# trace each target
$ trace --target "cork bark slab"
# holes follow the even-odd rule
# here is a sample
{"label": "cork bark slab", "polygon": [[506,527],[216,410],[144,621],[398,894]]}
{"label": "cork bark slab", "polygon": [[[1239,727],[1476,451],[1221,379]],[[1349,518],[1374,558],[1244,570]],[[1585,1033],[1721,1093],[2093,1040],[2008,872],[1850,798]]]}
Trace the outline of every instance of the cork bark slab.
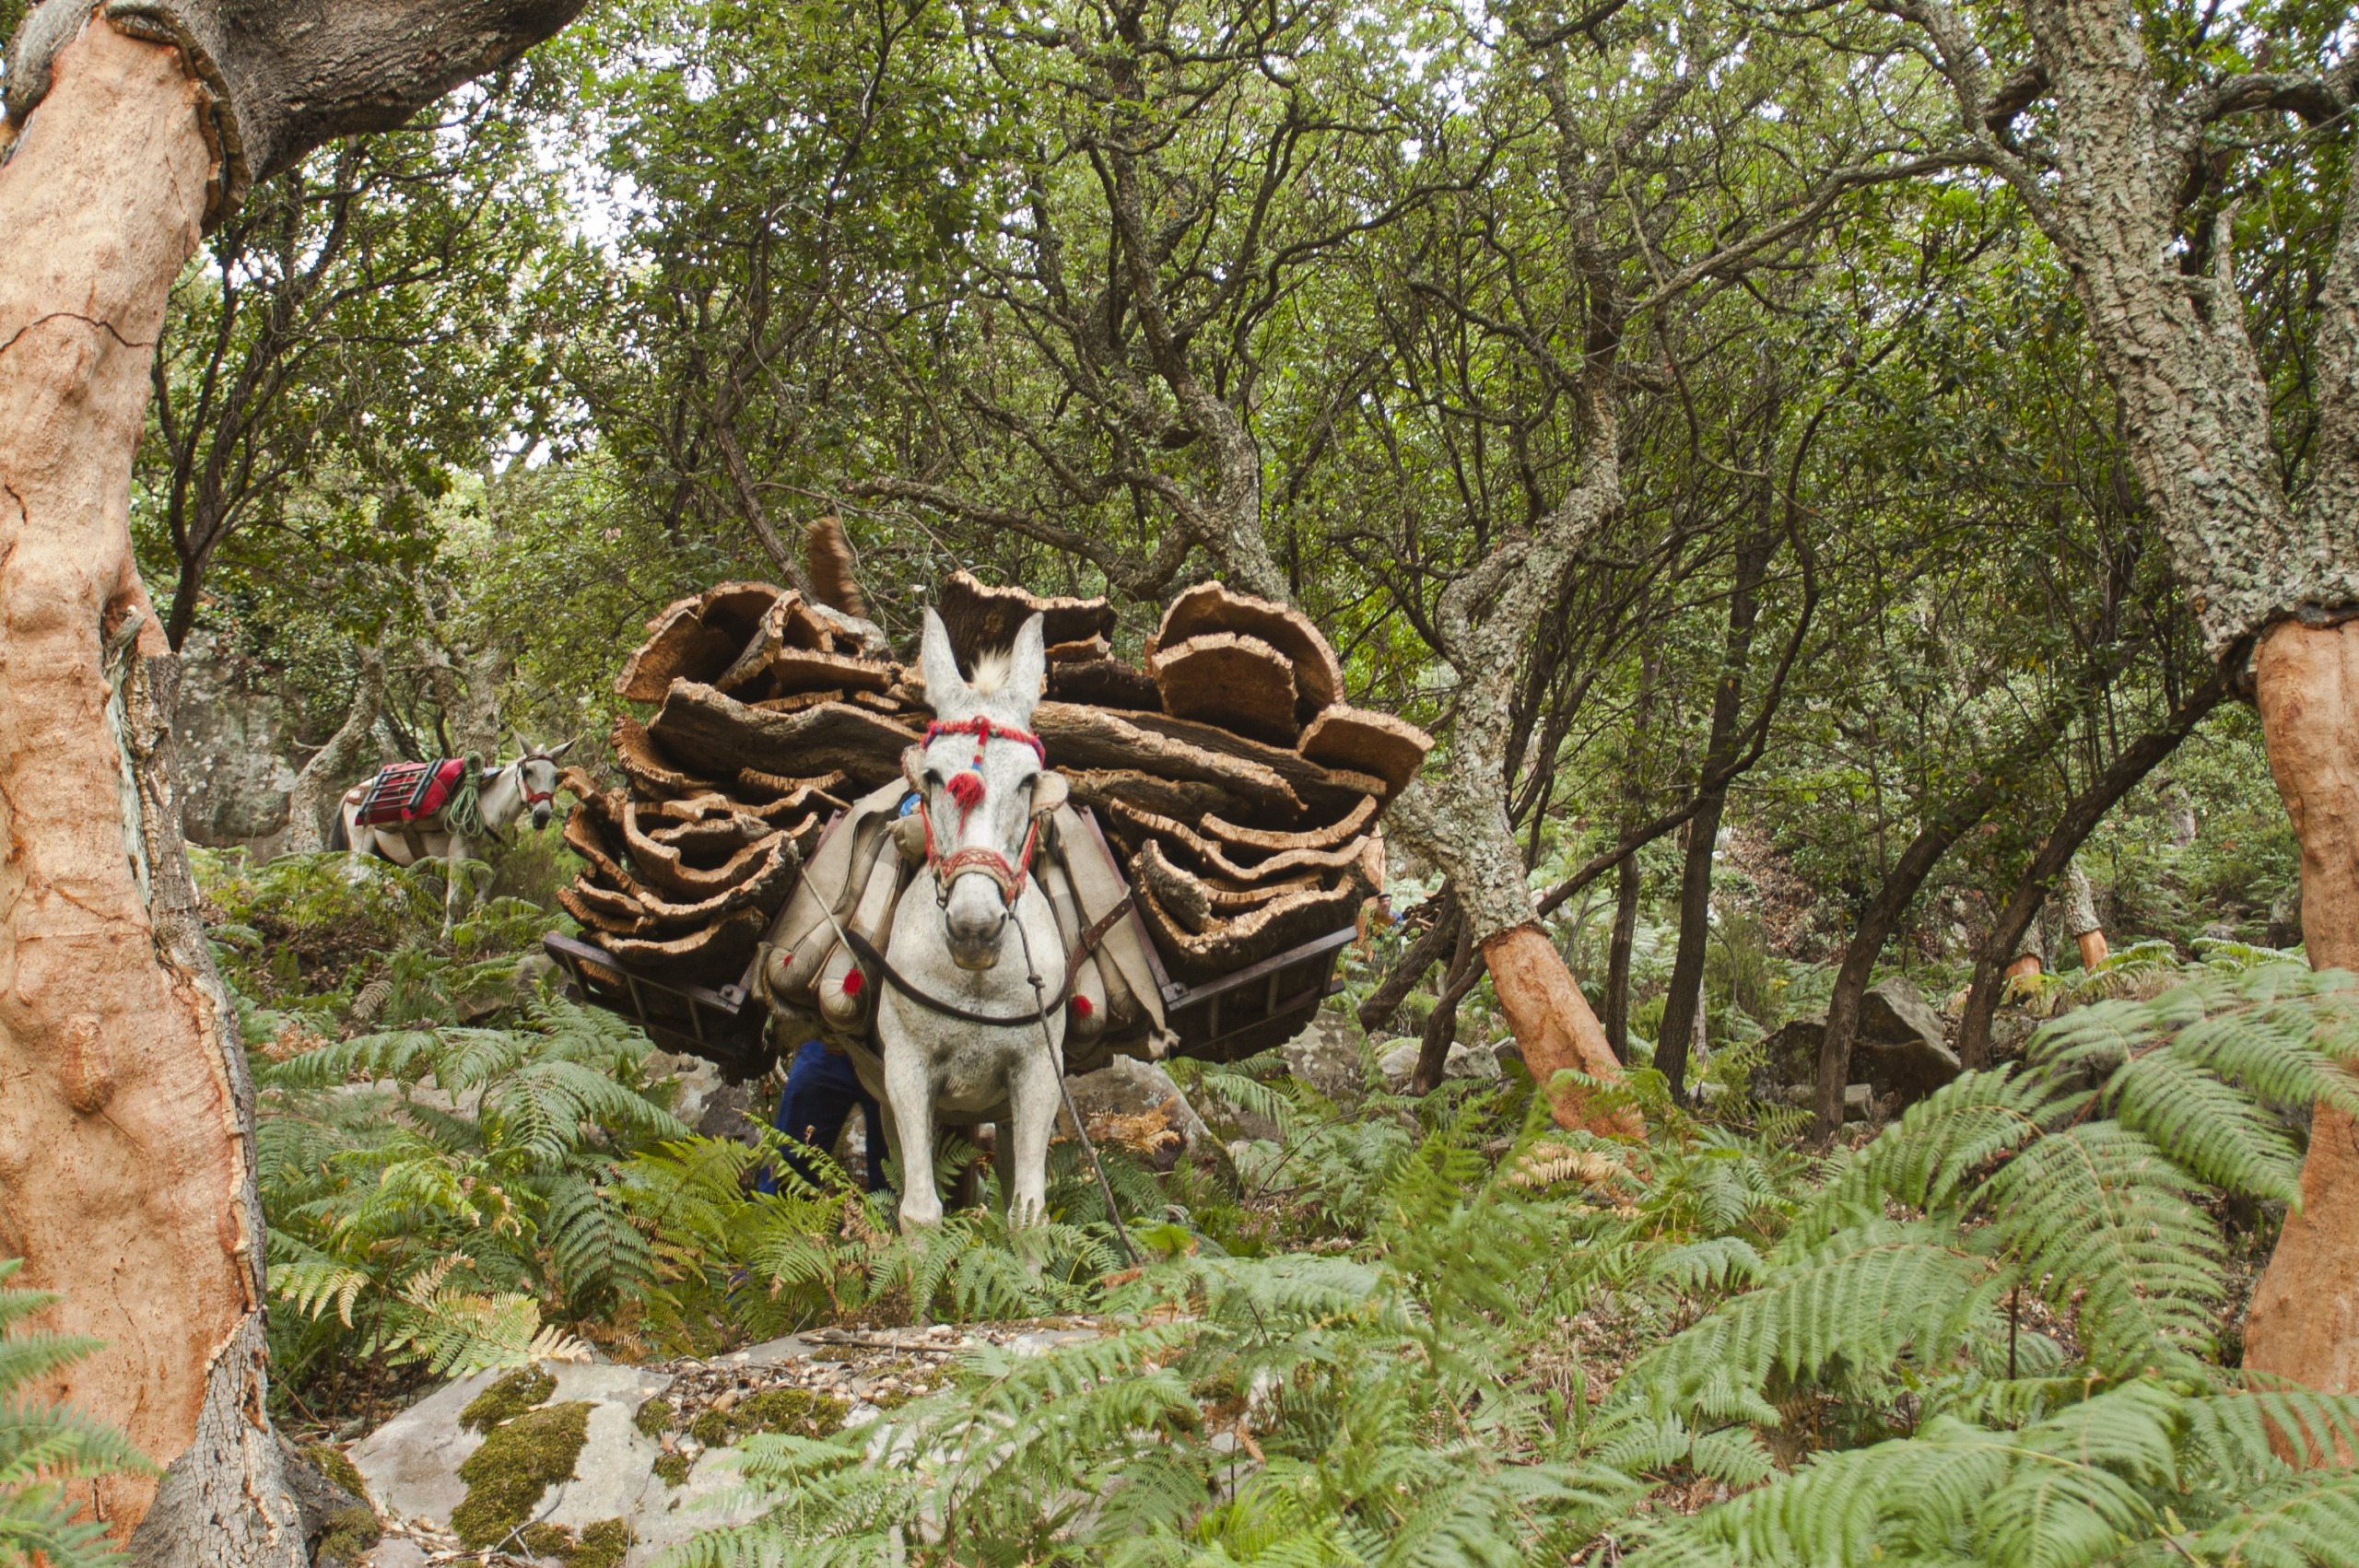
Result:
{"label": "cork bark slab", "polygon": [[624,835],[630,865],[642,884],[670,898],[694,902],[710,899],[766,873],[780,858],[775,845],[767,835],[761,843],[742,847],[732,853],[718,866],[701,867],[692,863],[684,849],[651,839],[639,825],[635,806],[625,806]]}
{"label": "cork bark slab", "polygon": [[935,605],[963,673],[971,675],[977,655],[1011,646],[1025,621],[1037,613],[1043,616],[1044,641],[1051,646],[1109,637],[1116,625],[1116,612],[1105,598],[1039,597],[1020,588],[987,586],[962,569],[942,585]]}
{"label": "cork bark slab", "polygon": [[1383,778],[1392,794],[1405,789],[1415,778],[1434,743],[1425,731],[1391,715],[1339,705],[1323,709],[1302,733],[1297,747],[1307,758],[1324,766]]}
{"label": "cork bark slab", "polygon": [[710,793],[717,788],[713,781],[697,777],[677,766],[655,742],[642,722],[627,715],[618,719],[612,732],[613,748],[617,761],[634,786],[646,793],[665,797],[693,796]]}
{"label": "cork bark slab", "polygon": [[1207,838],[1184,822],[1139,810],[1117,800],[1109,805],[1110,825],[1118,839],[1135,850],[1153,839],[1162,839],[1168,850],[1177,850],[1196,866],[1239,887],[1253,886],[1303,872],[1337,872],[1367,864],[1371,847],[1380,841],[1365,836],[1331,849],[1295,849],[1241,861],[1232,857],[1228,847]]}
{"label": "cork bark slab", "polygon": [[[1299,832],[1245,827],[1230,823],[1208,808],[1201,817],[1201,832],[1209,838],[1248,851],[1276,853],[1297,849],[1331,849],[1363,835],[1373,822],[1382,803],[1375,796],[1366,796],[1352,810],[1334,823]],[[1167,816],[1187,814],[1165,811]]]}
{"label": "cork bark slab", "polygon": [[1161,646],[1153,659],[1153,671],[1166,713],[1211,723],[1253,738],[1279,744],[1292,744],[1300,730],[1295,717],[1297,696],[1292,662],[1268,643],[1248,634],[1215,632]]}
{"label": "cork bark slab", "polygon": [[1367,891],[1348,878],[1333,887],[1287,894],[1257,909],[1232,919],[1215,919],[1202,930],[1191,930],[1162,905],[1153,886],[1134,881],[1139,909],[1168,965],[1177,977],[1192,982],[1215,979],[1317,937],[1350,927]]}
{"label": "cork bark slab", "polygon": [[1294,828],[1302,825],[1304,814],[1318,825],[1342,819],[1369,796],[1387,797],[1391,787],[1376,776],[1322,766],[1292,748],[1271,745],[1211,724],[1162,713],[1124,715],[1124,721],[1137,730],[1215,755],[1249,763],[1275,774],[1305,810],[1273,818],[1257,810],[1249,813],[1254,826]]}
{"label": "cork bark slab", "polygon": [[1232,888],[1201,877],[1171,862],[1158,841],[1149,840],[1132,860],[1133,877],[1152,888],[1163,908],[1191,931],[1204,933],[1215,920],[1230,919],[1265,907],[1284,898],[1319,891],[1334,881],[1309,872],[1255,888]]}
{"label": "cork bark slab", "polygon": [[1224,631],[1252,636],[1275,649],[1293,664],[1298,696],[1297,718],[1307,721],[1316,711],[1343,700],[1344,685],[1340,663],[1326,638],[1308,618],[1287,605],[1231,591],[1217,580],[1194,586],[1181,593],[1167,610],[1153,643],[1156,649],[1167,648],[1198,636]]}
{"label": "cork bark slab", "polygon": [[617,938],[605,944],[616,957],[637,966],[675,978],[708,984],[735,981],[750,961],[768,918],[758,909],[745,908],[727,915],[709,926],[676,938]]}
{"label": "cork bark slab", "polygon": [[749,799],[844,810],[844,802],[835,795],[847,782],[847,776],[839,769],[817,777],[802,778],[767,773],[756,768],[740,768],[735,782],[749,793]]}
{"label": "cork bark slab", "polygon": [[[745,696],[778,696],[827,685],[823,673],[827,660],[841,659],[850,664],[891,669],[888,662],[860,658],[857,639],[836,632],[833,614],[805,602],[800,594],[788,590],[769,606],[730,665],[719,676],[706,677],[717,689]],[[795,665],[800,677],[791,684],[779,680],[782,661],[799,657],[820,661],[818,666]]]}
{"label": "cork bark slab", "polygon": [[791,714],[769,713],[736,701],[710,687],[685,681],[675,684],[649,730],[668,751],[689,764],[730,778],[745,767],[785,775],[838,769],[863,788],[874,788],[899,776],[901,753],[918,738],[917,731],[849,704],[825,704]]}
{"label": "cork bark slab", "polygon": [[1099,635],[1084,639],[1048,645],[1044,654],[1050,663],[1092,662],[1109,659],[1111,651],[1110,645],[1106,637]]}
{"label": "cork bark slab", "polygon": [[[1197,743],[1197,738],[1208,734],[1239,745],[1252,745],[1215,728],[1158,715],[1116,715],[1097,709],[1044,700],[1034,709],[1034,729],[1046,745],[1050,766],[1066,769],[1126,769],[1218,786],[1247,809],[1290,821],[1300,815],[1301,801],[1284,777],[1265,762]],[[1261,751],[1315,771],[1315,766],[1281,748],[1259,747]],[[1187,734],[1165,734],[1148,727],[1151,720],[1157,728],[1188,724]]]}
{"label": "cork bark slab", "polygon": [[1171,779],[1133,769],[1065,769],[1073,802],[1105,811],[1117,800],[1144,812],[1182,820],[1192,820],[1230,808],[1231,797],[1216,785],[1199,781]]}
{"label": "cork bark slab", "polygon": [[648,623],[649,639],[629,656],[614,689],[629,701],[662,701],[674,679],[710,682],[728,673],[760,628],[764,616],[782,596],[779,588],[762,583],[729,582],[673,603]]}
{"label": "cork bark slab", "polygon": [[895,683],[898,667],[888,663],[871,661],[835,653],[785,648],[772,656],[768,671],[771,693],[781,697],[816,690],[861,694],[880,693]]}
{"label": "cork bark slab", "polygon": [[1085,662],[1053,663],[1048,668],[1048,698],[1058,702],[1115,710],[1154,712],[1161,710],[1161,695],[1152,676],[1126,662],[1109,658]]}

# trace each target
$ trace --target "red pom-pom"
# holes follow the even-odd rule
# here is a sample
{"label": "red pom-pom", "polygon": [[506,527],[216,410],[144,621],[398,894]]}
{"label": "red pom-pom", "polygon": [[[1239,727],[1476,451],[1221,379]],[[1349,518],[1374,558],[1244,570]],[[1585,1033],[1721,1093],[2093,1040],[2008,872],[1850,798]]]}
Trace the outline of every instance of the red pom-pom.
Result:
{"label": "red pom-pom", "polygon": [[1090,1017],[1094,1012],[1093,1005],[1087,996],[1076,994],[1073,1000],[1073,1005],[1077,1016],[1085,1019]]}
{"label": "red pom-pom", "polygon": [[968,769],[953,775],[945,787],[963,811],[971,811],[982,799],[985,792],[985,785],[981,774]]}
{"label": "red pom-pom", "polygon": [[864,974],[857,967],[847,972],[841,983],[842,991],[847,996],[855,997],[859,995],[864,985]]}

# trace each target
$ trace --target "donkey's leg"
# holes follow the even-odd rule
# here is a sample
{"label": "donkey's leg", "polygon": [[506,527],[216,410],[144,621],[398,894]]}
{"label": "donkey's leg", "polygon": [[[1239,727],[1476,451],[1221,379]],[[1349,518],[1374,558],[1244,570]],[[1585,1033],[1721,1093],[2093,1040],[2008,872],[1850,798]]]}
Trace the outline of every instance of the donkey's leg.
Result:
{"label": "donkey's leg", "polygon": [[1009,1194],[1008,1221],[1012,1226],[1038,1222],[1045,1212],[1047,1152],[1062,1103],[1054,1063],[1041,1052],[1028,1050],[1022,1052],[1009,1069],[1009,1116],[1002,1127],[1000,1177]]}
{"label": "donkey's leg", "polygon": [[463,837],[453,834],[449,842],[445,865],[446,897],[441,934],[445,941],[452,937],[462,905],[465,880],[464,867],[466,844]]}
{"label": "donkey's leg", "polygon": [[932,1144],[933,1129],[932,1075],[921,1050],[907,1043],[888,1044],[883,1054],[885,1085],[898,1131],[903,1182],[899,1211],[903,1230],[940,1223],[944,1211],[935,1185]]}

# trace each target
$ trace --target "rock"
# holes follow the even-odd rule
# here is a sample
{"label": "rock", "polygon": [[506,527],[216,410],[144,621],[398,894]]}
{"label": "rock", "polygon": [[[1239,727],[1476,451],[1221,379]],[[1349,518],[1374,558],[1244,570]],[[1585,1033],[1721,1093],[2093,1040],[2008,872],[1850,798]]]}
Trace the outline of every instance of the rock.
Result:
{"label": "rock", "polygon": [[1290,1074],[1332,1102],[1355,1102],[1363,1094],[1365,1087],[1360,1053],[1361,1033],[1352,1013],[1338,1008],[1322,1008],[1300,1035],[1281,1048]]}
{"label": "rock", "polygon": [[1497,1080],[1501,1075],[1498,1059],[1490,1047],[1475,1047],[1454,1040],[1446,1055],[1443,1074],[1445,1080],[1460,1079],[1485,1082]]}
{"label": "rock", "polygon": [[1843,1100],[1843,1119],[1848,1122],[1868,1119],[1873,1103],[1874,1093],[1871,1085],[1864,1083],[1853,1083],[1846,1086]]}
{"label": "rock", "polygon": [[1075,1108],[1087,1123],[1104,1117],[1133,1122],[1138,1118],[1160,1115],[1171,1129],[1179,1133],[1187,1151],[1217,1146],[1210,1130],[1163,1066],[1117,1055],[1103,1068],[1069,1078],[1066,1082]]}
{"label": "rock", "polygon": [[1509,1061],[1520,1065],[1525,1061],[1522,1047],[1519,1042],[1511,1037],[1493,1045],[1490,1053],[1503,1070]]}
{"label": "rock", "polygon": [[[1494,1081],[1502,1075],[1498,1059],[1489,1047],[1472,1047],[1462,1042],[1453,1041],[1446,1053],[1442,1076],[1445,1081],[1454,1080]],[[1388,1049],[1380,1060],[1389,1085],[1398,1092],[1406,1088],[1414,1073],[1422,1044],[1410,1038]]]}
{"label": "rock", "polygon": [[1791,1018],[1766,1038],[1763,1065],[1755,1072],[1755,1090],[1766,1097],[1767,1089],[1815,1084],[1819,1055],[1827,1024],[1824,1012]]}
{"label": "rock", "polygon": [[1850,1069],[1880,1095],[1892,1094],[1904,1106],[1914,1104],[1957,1077],[1962,1069],[1958,1059],[1947,1045],[1938,1040],[1895,1043],[1862,1039],[1855,1044]]}
{"label": "rock", "polygon": [[207,632],[192,633],[181,656],[182,675],[173,710],[176,782],[181,797],[182,830],[192,843],[217,847],[256,844],[261,854],[285,836],[288,800],[297,774],[286,759],[292,739],[282,703],[263,688],[260,666],[221,648]]}
{"label": "rock", "polygon": [[1927,1040],[1939,1044],[1944,1040],[1945,1032],[1942,1020],[1912,981],[1896,976],[1872,986],[1861,998],[1858,1025],[1859,1039],[1890,1043]]}
{"label": "rock", "polygon": [[426,1550],[415,1540],[400,1537],[391,1537],[381,1540],[362,1557],[357,1568],[426,1568],[428,1559]]}
{"label": "rock", "polygon": [[733,1141],[752,1148],[760,1145],[765,1128],[750,1115],[751,1098],[750,1086],[744,1084],[722,1084],[707,1096],[702,1109],[693,1126],[699,1136]]}
{"label": "rock", "polygon": [[[633,1518],[643,1512],[661,1512],[663,1501],[648,1496],[666,1490],[652,1473],[659,1447],[635,1429],[631,1419],[640,1404],[670,1385],[670,1375],[630,1366],[544,1363],[557,1385],[543,1403],[588,1402],[587,1435],[570,1480],[551,1488],[534,1513],[548,1522],[578,1528],[611,1517]],[[391,1516],[425,1520],[447,1528],[452,1513],[468,1495],[457,1469],[485,1441],[481,1434],[460,1426],[461,1412],[503,1374],[485,1373],[447,1385],[357,1443],[348,1454],[379,1507]]]}
{"label": "rock", "polygon": [[1942,1022],[1911,981],[1895,977],[1870,988],[1861,1000],[1859,1036],[1853,1049],[1853,1075],[1870,1084],[1879,1095],[1895,1094],[1904,1106],[1922,1098],[1956,1077],[1962,1067],[1946,1042]]}

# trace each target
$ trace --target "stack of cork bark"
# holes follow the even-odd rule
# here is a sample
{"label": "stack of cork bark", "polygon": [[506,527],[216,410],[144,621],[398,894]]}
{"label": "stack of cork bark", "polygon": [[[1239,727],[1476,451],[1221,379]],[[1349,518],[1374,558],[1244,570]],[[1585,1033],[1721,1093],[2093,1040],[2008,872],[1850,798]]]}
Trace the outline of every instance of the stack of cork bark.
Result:
{"label": "stack of cork bark", "polygon": [[[1119,850],[1147,929],[1175,978],[1207,981],[1349,924],[1383,879],[1376,816],[1417,771],[1431,741],[1402,720],[1344,705],[1340,664],[1326,639],[1299,613],[1209,583],[1187,590],[1168,607],[1139,668],[1111,655],[1115,612],[1104,599],[1046,598],[981,584],[962,571],[945,585],[936,606],[963,667],[1010,642],[1027,616],[1043,615],[1050,664],[1034,725],[1077,804],[1094,807]],[[565,905],[617,957],[705,980],[736,977],[828,817],[853,797],[893,780],[930,717],[918,671],[895,662],[873,626],[768,585],[731,583],[668,608],[626,668],[617,691],[661,708],[644,723],[626,719],[613,739],[627,789],[584,793],[567,839],[590,863]]]}
{"label": "stack of cork bark", "polygon": [[559,900],[610,954],[658,976],[710,984],[736,981],[828,819],[852,797],[896,776],[899,753],[922,731],[926,711],[900,685],[901,673],[874,626],[769,584],[730,582],[674,604],[649,623],[650,638],[628,660],[616,688],[625,698],[662,706],[647,722],[625,717],[613,732],[614,754],[626,787],[603,790],[576,770],[566,782],[581,802],[567,825],[566,841],[589,865]]}

